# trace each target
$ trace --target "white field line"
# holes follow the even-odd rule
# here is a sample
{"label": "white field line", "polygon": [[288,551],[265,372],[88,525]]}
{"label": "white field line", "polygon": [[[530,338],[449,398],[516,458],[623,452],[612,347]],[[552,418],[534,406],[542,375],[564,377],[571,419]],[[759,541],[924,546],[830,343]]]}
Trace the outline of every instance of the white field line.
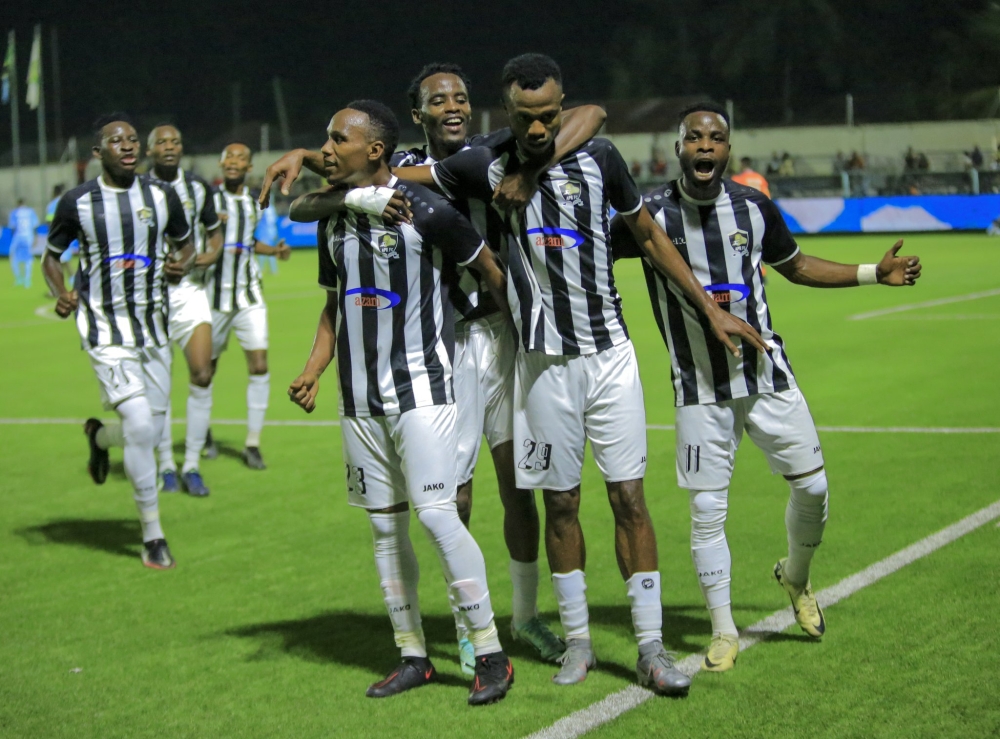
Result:
{"label": "white field line", "polygon": [[[1000,516],[1000,500],[993,504],[921,540],[816,594],[821,606],[828,608],[853,594],[984,525]],[[631,686],[614,693],[584,709],[575,712],[557,721],[553,725],[530,735],[527,739],[571,739],[581,736],[635,708],[655,696],[653,692],[638,686]],[[795,623],[791,605],[748,627],[740,636],[740,652],[744,651],[770,636],[781,632]],[[703,654],[692,654],[678,662],[679,670],[692,676],[699,672]]]}
{"label": "white field line", "polygon": [[937,299],[911,304],[906,304],[849,316],[847,320],[862,320],[929,307],[933,307],[978,299],[1000,295],[1000,289],[994,289],[963,295]]}

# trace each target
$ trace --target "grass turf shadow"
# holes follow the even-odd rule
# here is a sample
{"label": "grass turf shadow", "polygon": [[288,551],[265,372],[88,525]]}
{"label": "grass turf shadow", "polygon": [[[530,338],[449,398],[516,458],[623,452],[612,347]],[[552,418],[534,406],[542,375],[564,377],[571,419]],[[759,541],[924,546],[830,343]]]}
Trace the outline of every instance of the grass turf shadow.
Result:
{"label": "grass turf shadow", "polygon": [[142,534],[139,522],[134,519],[101,519],[97,520],[75,519],[58,519],[39,525],[18,529],[13,532],[32,545],[57,544],[81,547],[110,553],[116,555],[134,558],[138,555]]}

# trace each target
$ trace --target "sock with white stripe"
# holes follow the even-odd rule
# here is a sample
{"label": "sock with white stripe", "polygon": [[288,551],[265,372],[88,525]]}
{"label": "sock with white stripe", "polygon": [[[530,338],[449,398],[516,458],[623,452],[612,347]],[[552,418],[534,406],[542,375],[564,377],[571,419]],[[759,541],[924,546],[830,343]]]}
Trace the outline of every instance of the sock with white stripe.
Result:
{"label": "sock with white stripe", "polygon": [[261,433],[264,423],[266,410],[268,406],[270,374],[266,373],[261,375],[249,375],[247,391],[247,405],[248,409],[246,447],[259,447]]}
{"label": "sock with white stripe", "polygon": [[122,420],[121,426],[124,442],[124,465],[125,471],[134,488],[133,494],[142,527],[143,542],[164,537],[159,519],[154,446],[159,438],[158,431],[162,432],[163,414],[157,414],[159,419],[155,419],[148,402],[144,396],[128,399],[115,408]]}
{"label": "sock with white stripe", "polygon": [[631,612],[634,630],[639,647],[654,641],[662,641],[662,624],[661,581],[659,572],[635,572],[627,582],[627,593],[631,606]]}
{"label": "sock with white stripe", "polygon": [[793,585],[804,586],[809,580],[809,571],[812,558],[822,540],[828,513],[828,484],[825,470],[821,470],[808,476],[788,481],[790,488],[790,497],[786,509],[785,519],[788,542],[788,556],[784,569],[784,575]]}
{"label": "sock with white stripe", "polygon": [[567,573],[552,573],[552,580],[560,615],[560,620],[567,639],[590,639],[589,624],[589,611],[586,596],[586,588],[585,573],[578,569]]}
{"label": "sock with white stripe", "polygon": [[167,471],[176,471],[176,463],[173,454],[172,427],[171,409],[168,407],[165,415],[164,428],[157,446],[157,454],[159,462],[159,468],[160,472]]}
{"label": "sock with white stripe", "polygon": [[532,619],[537,615],[537,597],[539,577],[538,561],[528,562],[522,562],[511,559],[509,565],[513,593],[512,606],[512,624],[516,629]]}
{"label": "sock with white stripe", "polygon": [[396,643],[404,657],[426,657],[427,653],[420,615],[418,595],[419,568],[409,535],[409,524],[410,514],[407,510],[395,513],[370,513],[369,518],[373,536],[374,556],[385,603],[393,628]]}
{"label": "sock with white stripe", "polygon": [[692,557],[703,594],[711,616],[714,636],[725,634],[734,636],[738,634],[731,612],[731,556],[725,533],[725,525],[728,503],[728,489],[710,491],[690,491],[691,529],[691,547]]}
{"label": "sock with white stripe", "polygon": [[198,469],[200,457],[209,427],[213,400],[211,383],[207,388],[191,384],[189,388],[189,394],[187,402],[187,422],[185,446],[185,456],[182,470],[183,474],[194,469]]}

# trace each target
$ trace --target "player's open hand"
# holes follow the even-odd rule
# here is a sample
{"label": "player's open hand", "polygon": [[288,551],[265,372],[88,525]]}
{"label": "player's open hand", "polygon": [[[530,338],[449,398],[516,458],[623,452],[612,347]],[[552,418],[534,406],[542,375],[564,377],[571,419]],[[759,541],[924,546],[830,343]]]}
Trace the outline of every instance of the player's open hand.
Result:
{"label": "player's open hand", "polygon": [[316,375],[308,372],[304,372],[292,382],[288,390],[288,394],[292,402],[300,406],[308,413],[312,413],[316,408],[315,399],[319,389],[319,381]]}
{"label": "player's open hand", "polygon": [[289,258],[291,253],[291,249],[287,244],[284,239],[280,239],[275,246],[275,256],[282,261],[287,261]]}
{"label": "player's open hand", "polygon": [[737,337],[748,342],[762,353],[767,352],[767,347],[757,331],[747,323],[717,306],[714,310],[710,310],[707,316],[714,334],[719,341],[723,343],[734,357],[740,358],[742,353],[730,337]]}
{"label": "player's open hand", "polygon": [[519,211],[525,208],[537,190],[537,181],[528,173],[522,170],[504,177],[494,190],[493,197],[493,204],[504,210],[514,210]]}
{"label": "player's open hand", "polygon": [[304,153],[299,150],[292,150],[273,163],[265,170],[265,174],[258,199],[261,208],[267,208],[269,204],[270,192],[275,180],[284,178],[281,188],[282,195],[288,196],[292,185],[300,174],[304,160]]}
{"label": "player's open hand", "polygon": [[58,298],[55,309],[56,314],[62,318],[66,318],[75,311],[78,305],[78,294],[76,290],[61,293]]}
{"label": "player's open hand", "polygon": [[394,190],[392,195],[386,204],[382,212],[381,217],[386,225],[399,225],[405,223],[409,224],[412,223],[412,212],[410,208],[410,203],[403,193],[398,190]]}
{"label": "player's open hand", "polygon": [[877,266],[877,277],[879,283],[891,286],[913,286],[921,274],[921,267],[918,256],[910,256],[898,257],[897,254],[904,242],[900,238],[884,256]]}

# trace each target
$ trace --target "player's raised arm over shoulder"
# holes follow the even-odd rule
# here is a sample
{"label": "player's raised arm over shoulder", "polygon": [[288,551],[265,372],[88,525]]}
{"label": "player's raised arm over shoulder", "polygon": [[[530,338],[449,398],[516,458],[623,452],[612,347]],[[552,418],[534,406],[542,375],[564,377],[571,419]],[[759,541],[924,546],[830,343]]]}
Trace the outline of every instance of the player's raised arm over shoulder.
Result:
{"label": "player's raised arm over shoulder", "polygon": [[[492,200],[493,187],[490,181],[490,167],[495,157],[492,149],[485,147],[470,147],[428,167],[433,179],[433,185],[450,198],[472,198],[488,203]],[[399,172],[407,171],[402,168]]]}
{"label": "player's raised arm over shoulder", "polygon": [[329,186],[320,190],[300,196],[292,204],[289,214],[291,220],[305,223],[318,221],[349,210],[353,210],[380,218],[388,225],[396,225],[410,222],[412,215],[410,211],[410,203],[403,193],[391,187],[379,187],[373,186],[351,189],[335,186]]}
{"label": "player's raised arm over shoulder", "polygon": [[266,169],[258,200],[261,207],[266,208],[269,203],[271,189],[276,179],[283,179],[281,190],[282,194],[287,196],[293,183],[300,175],[302,166],[324,178],[325,174],[322,152],[303,149],[295,149],[285,154]]}

